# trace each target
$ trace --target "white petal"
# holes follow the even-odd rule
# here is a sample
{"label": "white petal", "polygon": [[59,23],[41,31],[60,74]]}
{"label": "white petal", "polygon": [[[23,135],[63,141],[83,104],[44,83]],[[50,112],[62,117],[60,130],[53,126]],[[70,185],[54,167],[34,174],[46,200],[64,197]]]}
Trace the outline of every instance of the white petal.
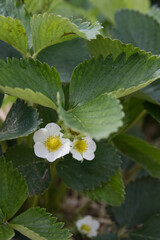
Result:
{"label": "white petal", "polygon": [[[48,130],[49,134],[54,136],[55,135],[59,133],[60,133],[61,128],[56,124],[54,123],[50,123],[46,125],[45,128],[46,129]],[[62,132],[61,135],[63,135]]]}
{"label": "white petal", "polygon": [[90,142],[93,141],[91,137],[87,136],[82,138],[87,141],[88,144]]}
{"label": "white petal", "polygon": [[63,156],[67,154],[69,154],[70,150],[70,145],[71,143],[69,139],[67,139],[61,138],[62,144],[63,144],[61,148],[62,153],[62,157]]}
{"label": "white petal", "polygon": [[77,151],[74,149],[69,150],[71,151],[72,155],[72,157],[79,161],[83,160],[83,158],[81,154]]}
{"label": "white petal", "polygon": [[96,220],[92,220],[91,227],[93,228],[91,229],[98,230],[99,226],[100,228],[100,223]]}
{"label": "white petal", "polygon": [[89,160],[89,161],[94,159],[95,158],[95,154],[91,151],[87,150],[89,151],[84,152],[83,155],[84,159]]}
{"label": "white petal", "polygon": [[58,151],[51,152],[47,154],[46,158],[49,162],[53,162],[54,161],[62,156],[61,153],[61,151],[57,150]]}
{"label": "white petal", "polygon": [[88,144],[88,150],[93,151],[91,152],[95,152],[96,148],[96,144],[92,139]]}
{"label": "white petal", "polygon": [[98,232],[96,230],[92,229],[90,233],[86,235],[89,237],[93,237],[97,236]]}
{"label": "white petal", "polygon": [[35,143],[34,148],[35,155],[42,158],[46,158],[47,154],[48,154],[48,150],[47,149],[44,145],[43,143],[37,142],[39,143]]}
{"label": "white petal", "polygon": [[48,135],[48,133],[47,129],[43,128],[40,129],[34,133],[33,138],[33,139],[35,143],[38,142],[43,142],[47,139]]}

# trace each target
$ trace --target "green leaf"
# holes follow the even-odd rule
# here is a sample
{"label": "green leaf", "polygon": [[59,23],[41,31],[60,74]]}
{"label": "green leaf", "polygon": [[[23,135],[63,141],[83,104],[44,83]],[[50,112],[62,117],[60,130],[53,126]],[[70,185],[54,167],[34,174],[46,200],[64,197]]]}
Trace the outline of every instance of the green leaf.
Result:
{"label": "green leaf", "polygon": [[54,122],[54,123],[58,122],[58,115],[56,111],[50,108],[44,107],[40,105],[39,106],[38,104],[37,109],[39,113],[39,116],[43,121],[41,125],[39,126],[42,128],[43,128],[49,123]]}
{"label": "green leaf", "polygon": [[4,158],[5,157],[0,157],[0,203],[0,207],[5,216],[7,220],[11,218],[19,209],[22,205],[26,199],[28,195],[28,191],[27,186],[25,181],[22,177],[17,171],[13,169],[12,164],[6,162]]}
{"label": "green leaf", "polygon": [[114,37],[119,39],[120,40],[125,43],[130,43],[134,45],[134,46],[144,50],[147,52],[151,51],[153,55],[154,54],[160,54],[160,48],[159,44],[160,34],[160,23],[153,18],[148,15],[144,15],[137,11],[126,10],[122,10],[117,12],[115,16],[116,24],[116,29],[114,29]]}
{"label": "green leaf", "polygon": [[93,189],[96,187],[101,187],[103,182],[104,183],[112,177],[120,167],[120,159],[112,145],[102,142],[97,142],[97,148],[95,154],[95,158],[91,161],[84,160],[84,162],[82,163],[74,159],[69,155],[65,156],[63,160],[59,161],[56,166],[58,172],[60,176],[67,186],[73,189],[74,190],[88,190]]}
{"label": "green leaf", "polygon": [[42,62],[45,62],[51,66],[54,66],[57,70],[59,72],[60,76],[62,82],[70,82],[71,75],[74,69],[79,63],[84,61],[85,59],[89,59],[89,54],[84,40],[79,38],[77,38],[63,43],[57,44],[54,46],[49,47],[40,52],[40,53],[37,58]]}
{"label": "green leaf", "polygon": [[150,8],[147,14],[155,19],[159,22],[160,22],[160,8],[159,8],[155,5],[156,6],[152,6],[152,8]]}
{"label": "green leaf", "polygon": [[11,240],[31,240],[28,238],[16,231],[15,233],[15,237]]}
{"label": "green leaf", "polygon": [[147,12],[147,11],[149,8],[150,4],[149,0],[140,0],[142,1],[136,0],[112,0],[112,4],[110,1],[111,0],[98,0],[100,1],[94,0],[90,0],[99,10],[103,15],[107,17],[107,19],[114,23],[114,15],[116,11],[117,10],[123,8],[129,8],[138,10],[142,12]]}
{"label": "green leaf", "polygon": [[126,193],[125,200],[124,204],[120,207],[114,208],[114,213],[117,220],[120,225],[128,225],[129,227],[133,227],[139,224],[145,223],[143,222],[147,220],[147,219],[155,214],[156,214],[160,213],[160,182],[159,180],[148,177],[144,178],[138,179],[136,181],[129,184],[126,189]]}
{"label": "green leaf", "polygon": [[0,16],[0,40],[1,40],[10,44],[25,56],[27,57],[27,53],[28,43],[27,34],[25,29],[21,22],[17,19],[13,19],[12,17],[8,17]]}
{"label": "green leaf", "polygon": [[11,58],[16,57],[14,58],[20,59],[22,56],[17,50],[10,45],[2,41],[0,41],[0,59],[4,60],[5,62],[9,56],[9,58]]}
{"label": "green leaf", "polygon": [[14,104],[13,105],[6,118],[6,119],[3,124],[1,129],[0,130],[0,141],[2,141],[10,139],[14,139],[19,137],[26,136],[33,132],[37,129],[41,122],[41,120],[38,120],[38,116],[39,116],[36,109],[32,108],[31,106],[27,106],[27,104],[20,100],[16,100],[18,101]]}
{"label": "green leaf", "polygon": [[150,218],[145,222],[144,221],[144,225],[132,233],[130,235],[132,240],[159,240],[160,236],[160,215],[156,215]]}
{"label": "green leaf", "polygon": [[64,97],[59,75],[57,71],[52,67],[51,69],[47,64],[43,64],[38,61],[35,61],[31,59],[26,60],[22,59],[20,61],[16,59],[8,59],[7,63],[0,61],[0,89],[5,92],[12,95],[22,99],[36,103],[48,107],[56,109],[57,94],[59,91],[63,103]]}
{"label": "green leaf", "polygon": [[32,208],[28,210],[12,220],[9,225],[15,229],[32,240],[54,240],[52,239],[59,240],[68,240],[71,235],[67,229],[62,229],[62,228],[64,224],[62,223],[56,223],[56,219],[55,217],[51,217],[51,214],[47,213],[46,213],[45,209],[41,209],[37,207],[38,208]]}
{"label": "green leaf", "polygon": [[160,79],[158,79],[158,80],[152,83],[148,86],[143,89],[142,88],[142,92],[140,92],[140,97],[143,98],[148,101],[155,103],[160,103]]}
{"label": "green leaf", "polygon": [[93,239],[96,240],[118,240],[118,238],[116,234],[114,234],[110,233],[112,234],[107,234],[99,236]]}
{"label": "green leaf", "polygon": [[42,15],[34,15],[31,19],[31,23],[32,37],[34,54],[33,57],[37,56],[38,53],[45,48],[49,46],[69,40],[79,36],[83,38],[88,40],[96,38],[96,35],[100,34],[99,30],[103,27],[97,22],[91,25],[89,22],[82,22],[82,20],[81,19],[77,19],[73,21],[71,21],[67,18],[62,17],[57,15],[58,16],[51,14],[44,14]]}
{"label": "green leaf", "polygon": [[[120,126],[122,126],[122,120],[123,114],[121,105],[120,105],[118,100],[114,97],[110,95],[104,94],[106,95],[101,95],[94,99],[82,105],[68,111],[68,112],[64,110],[60,105],[59,110],[59,117],[64,121],[65,125],[76,131],[81,132],[86,135],[89,135],[97,140],[99,140],[103,138],[107,138],[110,134],[117,131]],[[80,91],[82,95],[82,93],[80,89],[77,90],[77,94],[78,96]],[[88,95],[91,92],[89,91]]]}
{"label": "green leaf", "polygon": [[160,106],[149,102],[145,102],[144,104],[144,108],[148,111],[147,112],[151,114],[154,119],[160,123]]}
{"label": "green leaf", "polygon": [[111,177],[111,179],[105,183],[102,184],[102,187],[98,187],[93,190],[85,191],[83,193],[94,201],[105,202],[110,205],[115,206],[120,206],[124,199],[124,187],[122,177],[120,171],[117,171],[115,175]]}
{"label": "green leaf", "polygon": [[122,53],[124,52],[126,55],[127,60],[131,55],[138,52],[142,54],[145,52],[141,50],[140,49],[135,47],[131,44],[124,44],[120,41],[116,39],[113,40],[107,37],[104,37],[100,35],[96,37],[98,38],[90,41],[87,41],[87,44],[89,51],[92,56],[97,57],[100,55],[102,55],[105,59],[108,55],[112,54],[114,60]]}
{"label": "green leaf", "polygon": [[160,149],[157,148],[148,143],[133,136],[123,134],[118,136],[113,139],[115,145],[120,151],[123,154],[137,162],[141,164],[151,175],[155,177],[160,178]]}
{"label": "green leaf", "polygon": [[108,56],[105,60],[101,57],[94,59],[93,57],[90,61],[85,61],[76,68],[73,73],[71,81],[70,92],[70,104],[72,107],[86,102],[91,100],[100,94],[107,93],[111,93],[118,97],[125,96],[134,92],[148,85],[152,82],[159,78],[160,74],[160,58],[156,56],[151,56],[150,54],[142,53],[144,54],[135,53],[126,60],[125,54],[120,54],[113,62],[112,56]]}
{"label": "green leaf", "polygon": [[29,194],[30,196],[39,194],[45,191],[49,186],[50,180],[51,180],[50,175],[50,168],[48,162],[46,162],[42,159],[36,157],[32,149],[22,145],[18,145],[11,148],[9,148],[5,154],[6,160],[12,162],[13,166],[18,169],[18,170],[22,175],[26,181],[28,188]]}
{"label": "green leaf", "polygon": [[12,239],[12,236],[13,238],[15,234],[12,228],[6,224],[4,223],[1,224],[0,222],[0,240],[8,240]]}

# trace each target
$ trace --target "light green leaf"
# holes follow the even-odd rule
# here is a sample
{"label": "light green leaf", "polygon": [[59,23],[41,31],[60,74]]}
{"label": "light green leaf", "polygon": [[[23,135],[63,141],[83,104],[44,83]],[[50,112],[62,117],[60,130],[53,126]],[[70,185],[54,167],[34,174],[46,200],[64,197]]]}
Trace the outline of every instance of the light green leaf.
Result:
{"label": "light green leaf", "polygon": [[43,64],[38,61],[35,61],[31,59],[26,60],[22,59],[20,61],[16,59],[8,59],[7,63],[1,60],[0,63],[0,89],[6,93],[10,94],[19,98],[36,103],[48,107],[56,109],[57,94],[59,91],[63,103],[64,97],[59,75],[57,71],[52,67],[51,69],[47,64]]}
{"label": "light green leaf", "polygon": [[10,226],[14,228],[14,229],[18,231],[32,240],[54,240],[52,239],[59,240],[68,240],[71,235],[67,229],[62,229],[62,228],[64,224],[62,223],[56,223],[56,219],[55,217],[51,217],[51,215],[52,214],[46,213],[45,209],[41,209],[37,207],[38,208],[31,208],[25,212],[15,218],[10,222]]}
{"label": "light green leaf", "polygon": [[120,171],[117,171],[115,175],[111,177],[111,179],[105,183],[102,184],[102,187],[98,187],[93,190],[85,191],[83,193],[94,201],[105,202],[110,205],[115,206],[120,206],[124,199],[124,187],[122,177]]}
{"label": "light green leaf", "polygon": [[98,38],[90,41],[87,41],[87,45],[90,53],[92,56],[97,57],[100,55],[102,55],[105,59],[108,55],[112,54],[114,60],[122,53],[124,52],[126,55],[127,60],[131,55],[138,52],[140,54],[144,54],[144,51],[140,50],[139,48],[135,47],[131,44],[125,44],[120,41],[116,39],[113,40],[107,37],[104,37],[100,35],[96,37]]}
{"label": "light green leaf", "polygon": [[13,238],[15,234],[13,230],[9,225],[8,227],[8,224],[3,223],[1,224],[0,222],[0,240],[11,240],[12,238],[12,236]]}
{"label": "light green leaf", "polygon": [[[84,134],[89,135],[94,138],[98,140],[103,139],[101,138],[106,138],[112,133],[117,131],[120,126],[122,126],[122,120],[123,114],[121,105],[120,105],[118,100],[114,97],[110,95],[105,94],[105,95],[98,96],[98,97],[82,105],[68,111],[68,112],[64,110],[60,105],[59,110],[59,117],[64,121],[65,125],[76,131],[81,132]],[[82,90],[78,89],[77,94],[79,97],[79,92],[83,93],[80,91]]]}
{"label": "light green leaf", "polygon": [[11,218],[19,209],[22,205],[26,199],[28,195],[28,191],[27,186],[25,181],[22,177],[17,171],[13,169],[12,164],[6,162],[4,158],[5,157],[0,157],[0,203],[0,207],[7,220]]}
{"label": "light green leaf", "polygon": [[58,172],[60,176],[67,186],[75,190],[88,190],[93,189],[96,187],[102,187],[102,183],[104,183],[112,177],[120,167],[120,159],[112,145],[102,142],[98,142],[96,143],[97,147],[95,154],[95,158],[91,161],[84,160],[83,163],[80,162],[74,159],[69,155],[65,156],[63,160],[59,161],[56,166]]}
{"label": "light green leaf", "polygon": [[150,218],[145,222],[144,221],[144,225],[132,233],[130,235],[132,240],[159,240],[160,236],[160,215],[156,215]]}
{"label": "light green leaf", "polygon": [[18,101],[14,104],[13,105],[6,118],[6,119],[3,124],[1,129],[0,130],[0,141],[1,141],[18,138],[19,137],[26,136],[33,132],[37,129],[41,122],[41,120],[38,120],[38,115],[37,110],[31,107],[32,106],[27,106],[27,104],[20,100],[16,100]]}
{"label": "light green leaf", "polygon": [[54,66],[60,74],[61,82],[70,82],[72,72],[77,65],[82,62],[86,59],[89,59],[90,56],[84,40],[79,38],[78,38],[62,43],[54,45],[56,46],[51,46],[41,51],[37,58],[39,60],[42,62],[45,62],[51,66]]}
{"label": "light green leaf", "polygon": [[37,195],[44,192],[49,186],[51,178],[50,177],[50,168],[49,164],[42,159],[35,156],[33,149],[28,148],[27,146],[19,145],[8,149],[5,155],[7,162],[12,162],[13,166],[18,169],[18,170],[22,175],[26,181],[28,187],[28,191],[30,196],[35,195]]}
{"label": "light green leaf", "polygon": [[0,40],[1,40],[10,44],[25,56],[27,56],[27,52],[28,44],[27,34],[25,29],[21,22],[17,19],[13,19],[12,17],[8,17],[0,16]]}
{"label": "light green leaf", "polygon": [[150,4],[149,0],[140,0],[142,1],[136,0],[112,0],[112,2],[109,1],[111,0],[98,0],[100,1],[94,0],[90,0],[99,10],[103,15],[107,17],[107,19],[114,23],[114,15],[116,11],[117,10],[123,8],[129,8],[138,10],[142,12],[147,12],[147,11],[149,8]]}
{"label": "light green leaf", "polygon": [[140,139],[134,137],[134,136],[122,134],[118,136],[113,139],[115,145],[120,151],[123,154],[137,162],[141,164],[151,175],[155,177],[160,178],[160,149],[159,149],[144,141]]}
{"label": "light green leaf", "polygon": [[114,62],[110,54],[105,60],[101,56],[97,58],[93,58],[88,61],[85,61],[76,68],[73,73],[71,81],[70,92],[70,104],[72,107],[78,105],[83,104],[93,99],[101,94],[107,93],[111,93],[118,97],[125,96],[134,92],[148,85],[160,77],[160,58],[157,56],[151,56],[150,54],[144,53],[143,54],[135,53],[126,60],[125,54],[120,54]]}
{"label": "light green leaf", "polygon": [[147,14],[155,19],[159,22],[160,22],[160,8],[159,8],[155,5],[156,6],[152,6],[152,8],[150,8]]}
{"label": "light green leaf", "polygon": [[143,224],[146,220],[156,214],[160,214],[160,181],[149,177],[144,177],[146,178],[141,178],[136,180],[136,181],[129,184],[126,189],[126,193],[125,200],[124,204],[120,207],[114,208],[114,214],[116,218],[116,219],[121,226],[123,225],[127,225],[129,227],[133,227],[139,224]]}
{"label": "light green leaf", "polygon": [[124,43],[130,43],[134,45],[134,46],[146,51],[147,52],[152,52],[152,54],[160,54],[160,48],[159,44],[160,34],[160,23],[149,15],[144,15],[137,11],[126,10],[124,9],[122,10],[117,12],[115,16],[116,23],[116,27],[114,30],[114,37],[119,39],[120,40]]}
{"label": "light green leaf", "polygon": [[148,113],[150,113],[154,119],[160,123],[160,106],[149,102],[145,102],[144,105],[144,106]]}
{"label": "light green leaf", "polygon": [[36,57],[39,52],[45,48],[49,46],[69,40],[79,36],[85,39],[90,40],[96,38],[96,35],[100,34],[99,31],[102,27],[98,22],[91,24],[88,22],[84,22],[83,23],[81,19],[77,19],[73,21],[72,21],[67,18],[62,17],[58,15],[57,16],[52,14],[45,14],[41,15],[34,15],[31,20],[31,23],[32,37],[34,54],[33,57]]}

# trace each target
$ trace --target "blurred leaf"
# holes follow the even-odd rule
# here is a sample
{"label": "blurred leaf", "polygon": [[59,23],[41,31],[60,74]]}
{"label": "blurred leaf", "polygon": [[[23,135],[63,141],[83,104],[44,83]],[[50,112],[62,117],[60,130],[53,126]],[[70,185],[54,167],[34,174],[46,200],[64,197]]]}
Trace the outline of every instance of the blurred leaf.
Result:
{"label": "blurred leaf", "polygon": [[44,210],[46,209],[41,209],[37,207],[38,208],[31,208],[25,212],[15,218],[10,222],[10,226],[24,235],[33,240],[54,240],[52,239],[59,240],[68,240],[71,235],[67,229],[62,229],[62,228],[64,224],[62,223],[56,223],[56,218],[50,216],[52,215],[48,213]]}
{"label": "blurred leaf", "polygon": [[130,234],[132,240],[158,240],[160,237],[160,215],[156,215],[152,217],[147,220],[142,227],[138,228],[137,230]]}
{"label": "blurred leaf", "polygon": [[160,149],[159,149],[144,141],[133,136],[125,134],[117,136],[113,139],[113,140],[116,147],[118,148],[121,153],[139,163],[153,176],[159,178],[160,178]]}
{"label": "blurred leaf", "polygon": [[40,105],[39,106],[38,104],[37,109],[39,113],[39,118],[43,120],[41,124],[40,123],[41,128],[44,128],[47,124],[52,122],[56,123],[58,120],[58,115],[56,111],[50,108],[44,107]]}
{"label": "blurred leaf", "polygon": [[156,214],[160,213],[160,182],[159,180],[148,177],[144,178],[138,179],[136,181],[129,184],[126,189],[126,193],[125,200],[124,204],[120,207],[114,208],[114,213],[117,220],[120,225],[128,225],[129,227],[133,227],[139,224],[141,224],[149,218],[155,214]]}
{"label": "blurred leaf", "polygon": [[0,130],[0,141],[2,141],[10,139],[14,139],[19,137],[26,136],[33,132],[37,129],[41,122],[41,120],[38,120],[39,114],[38,116],[37,110],[31,107],[32,106],[27,106],[27,105],[24,101],[18,100],[17,101],[17,102],[13,104],[13,105],[8,114],[5,121],[4,122],[1,129]]}
{"label": "blurred leaf", "polygon": [[0,223],[0,240],[8,240],[12,239],[12,238],[15,234],[12,228],[8,226],[8,225],[4,223]]}
{"label": "blurred leaf", "polygon": [[146,99],[144,100],[150,101],[155,103],[157,103],[155,102],[160,103],[160,79],[156,80],[156,81],[152,83],[148,86],[143,89],[142,90],[142,94],[143,94],[142,96],[140,91],[140,97]]}
{"label": "blurred leaf", "polygon": [[6,221],[7,220],[14,216],[14,215],[19,209],[22,205],[26,199],[28,195],[28,191],[27,186],[25,181],[22,177],[17,171],[13,169],[12,164],[6,162],[4,157],[0,157],[0,203],[0,207],[2,211],[5,216]]}
{"label": "blurred leaf", "polygon": [[118,240],[118,238],[116,234],[107,234],[99,236],[95,238],[93,239],[95,240]]}
{"label": "blurred leaf", "polygon": [[156,6],[152,6],[149,10],[147,14],[155,19],[159,22],[160,22],[160,8],[159,8],[155,5]]}
{"label": "blurred leaf", "polygon": [[49,164],[42,159],[36,157],[32,149],[22,145],[18,145],[8,149],[5,155],[7,161],[8,161],[12,162],[13,166],[18,169],[18,170],[22,175],[24,179],[25,179],[28,186],[29,195],[31,196],[33,195],[37,195],[45,191],[48,187],[50,183],[51,178],[50,177],[50,168]]}
{"label": "blurred leaf", "polygon": [[99,30],[103,27],[97,22],[93,24],[92,24],[88,22],[84,22],[83,23],[81,19],[70,20],[67,18],[62,17],[58,15],[57,16],[52,14],[45,14],[41,15],[34,15],[31,19],[31,23],[32,37],[34,54],[33,57],[37,56],[38,53],[45,48],[52,45],[66,41],[72,39],[76,37],[81,37],[85,39],[90,40],[96,38],[96,35],[100,34]]}
{"label": "blurred leaf", "polygon": [[120,164],[120,159],[112,145],[104,143],[105,142],[99,142],[95,144],[97,144],[97,148],[95,154],[95,158],[91,161],[84,160],[83,164],[81,162],[74,159],[69,155],[65,156],[63,160],[59,161],[56,166],[58,172],[60,176],[67,186],[73,189],[74,190],[83,190],[87,189],[88,190],[96,188],[94,187],[99,187],[113,176],[119,168]]}
{"label": "blurred leaf", "polygon": [[8,59],[7,63],[1,60],[0,63],[0,87],[4,92],[25,100],[40,104],[44,106],[56,109],[57,96],[57,92],[59,92],[61,97],[63,103],[63,92],[62,87],[60,82],[60,78],[58,73],[53,67],[51,68],[46,64],[42,64],[41,62],[30,59],[27,60],[23,59],[19,60],[12,58],[14,59]]}
{"label": "blurred leaf", "polygon": [[147,52],[152,52],[152,54],[160,54],[160,48],[159,44],[160,34],[160,23],[148,15],[144,15],[137,11],[126,10],[124,9],[122,10],[117,12],[115,16],[116,23],[116,27],[114,30],[114,37],[119,39],[120,40],[125,43],[130,43],[134,45],[134,46],[144,50]]}
{"label": "blurred leaf", "polygon": [[83,193],[94,201],[105,202],[109,205],[116,206],[120,206],[124,199],[124,187],[122,178],[121,173],[120,171],[117,171],[115,175],[111,177],[111,179],[105,183],[102,184],[102,187],[98,187],[93,190],[85,191]]}
{"label": "blurred leaf", "polygon": [[25,29],[21,22],[17,19],[13,19],[12,17],[5,17],[1,15],[0,18],[0,40],[6,42],[15,48],[25,56],[27,57],[27,53],[28,43],[27,34]]}
{"label": "blurred leaf", "polygon": [[70,82],[71,75],[75,67],[86,59],[89,59],[89,54],[84,40],[79,38],[77,38],[72,40],[49,47],[40,52],[38,56],[38,58],[41,62],[45,62],[51,66],[54,66],[58,71],[60,75],[61,81],[62,82]]}
{"label": "blurred leaf", "polygon": [[4,98],[4,94],[0,93],[0,108],[1,106]]}
{"label": "blurred leaf", "polygon": [[160,123],[160,106],[149,102],[145,102],[144,105],[144,106],[148,113],[150,113],[153,118]]}
{"label": "blurred leaf", "polygon": [[[97,140],[99,140],[103,138],[107,138],[110,134],[116,132],[121,125],[122,127],[122,119],[123,115],[122,108],[118,101],[115,97],[110,95],[105,94],[99,96],[92,100],[82,105],[68,111],[68,112],[64,110],[60,105],[59,110],[59,115],[60,119],[64,121],[65,125],[76,131],[81,132],[86,135],[89,135]],[[75,91],[77,90],[77,97],[79,94],[80,91],[82,96],[82,91],[79,89],[75,89]],[[89,94],[91,92],[88,92],[88,96]]]}

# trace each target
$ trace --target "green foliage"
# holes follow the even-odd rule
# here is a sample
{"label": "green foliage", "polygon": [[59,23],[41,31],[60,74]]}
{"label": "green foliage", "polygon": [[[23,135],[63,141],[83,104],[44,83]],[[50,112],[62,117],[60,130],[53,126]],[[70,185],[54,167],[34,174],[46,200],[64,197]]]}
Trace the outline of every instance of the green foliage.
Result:
{"label": "green foliage", "polygon": [[158,79],[158,80],[152,83],[148,86],[143,89],[142,92],[141,94],[140,92],[140,97],[146,99],[144,100],[150,101],[156,103],[160,103],[160,96],[159,98],[160,94],[159,95],[160,91],[160,79]]}
{"label": "green foliage", "polygon": [[50,175],[50,169],[49,164],[42,159],[39,158],[35,156],[32,149],[22,145],[18,145],[8,149],[5,155],[7,162],[11,161],[15,169],[16,167],[25,179],[28,186],[28,191],[30,196],[39,194],[45,191],[48,187],[51,180]]}
{"label": "green foliage", "polygon": [[6,224],[4,223],[0,223],[0,240],[8,240],[12,239],[13,235],[14,237],[14,232],[12,228]]}
{"label": "green foliage", "polygon": [[45,49],[39,53],[37,58],[42,62],[45,62],[51,66],[54,66],[58,71],[60,75],[61,81],[62,82],[69,82],[71,77],[71,75],[74,69],[79,63],[84,61],[85,59],[89,59],[89,53],[84,40],[79,38],[77,38],[72,40],[62,43],[49,47]]}
{"label": "green foliage", "polygon": [[145,178],[141,178],[136,180],[136,181],[129,184],[126,189],[126,195],[124,205],[123,203],[121,207],[114,208],[114,213],[117,220],[120,225],[128,225],[129,227],[133,227],[139,224],[142,224],[154,215],[160,213],[160,204],[159,206],[160,198],[160,181],[158,180],[147,177]]}
{"label": "green foliage", "polygon": [[154,119],[158,121],[160,124],[160,106],[149,102],[145,102],[144,105],[144,106],[148,113],[150,113]]}
{"label": "green foliage", "polygon": [[149,9],[148,14],[150,16],[157,20],[159,23],[160,21],[160,8],[159,8],[155,6],[153,6],[153,7]]}
{"label": "green foliage", "polygon": [[38,115],[37,110],[26,104],[22,101],[20,100],[16,100],[18,101],[14,104],[13,105],[6,118],[6,119],[3,124],[1,129],[0,130],[0,141],[2,141],[10,139],[14,139],[19,137],[26,136],[33,132],[37,129],[41,122],[42,121],[38,120]]}
{"label": "green foliage", "polygon": [[75,190],[88,190],[93,189],[96,187],[102,187],[102,183],[104,183],[112,177],[116,172],[119,168],[120,164],[120,159],[112,145],[108,144],[104,142],[98,142],[94,160],[90,161],[86,161],[86,160],[82,163],[74,159],[69,155],[65,156],[63,160],[59,161],[57,165],[56,166],[58,172],[60,176],[67,185],[69,187]]}
{"label": "green foliage", "polygon": [[0,93],[0,108],[1,106],[4,98],[4,94]]}
{"label": "green foliage", "polygon": [[88,22],[84,22],[83,23],[81,19],[72,20],[72,21],[67,18],[62,17],[51,14],[46,14],[42,15],[34,15],[31,19],[31,26],[32,36],[34,55],[33,57],[37,56],[38,53],[45,48],[54,44],[63,42],[72,39],[76,37],[81,37],[85,39],[90,40],[96,38],[96,35],[100,34],[99,31],[102,27],[98,22],[92,25]]}
{"label": "green foliage", "polygon": [[113,139],[115,145],[120,151],[121,152],[128,157],[141,164],[151,175],[155,177],[160,178],[160,149],[157,148],[144,141],[134,137],[130,135],[128,135],[122,134],[124,135],[119,135]]}
{"label": "green foliage", "polygon": [[110,205],[115,206],[120,206],[122,203],[124,199],[124,187],[122,177],[120,171],[117,171],[115,175],[111,177],[111,179],[105,183],[102,184],[102,187],[97,187],[93,190],[86,191],[82,192],[87,196],[93,200],[95,200],[101,202],[105,202]]}
{"label": "green foliage", "polygon": [[[86,135],[89,135],[94,138],[98,140],[103,139],[101,138],[106,138],[112,133],[117,131],[120,126],[122,126],[122,120],[123,114],[121,105],[120,105],[118,100],[114,97],[110,95],[104,94],[105,95],[101,95],[94,99],[82,105],[68,111],[68,112],[64,110],[60,105],[59,110],[59,115],[66,125],[76,131],[81,132]],[[97,122],[98,120],[99,124],[97,126]]]}
{"label": "green foliage", "polygon": [[[28,192],[27,186],[24,179],[22,177],[17,171],[13,169],[12,165],[10,163],[6,163],[4,157],[0,157],[0,193],[1,191],[0,200],[0,207],[4,215],[6,220],[7,220],[14,216],[14,215],[19,209],[27,198]],[[8,231],[11,235],[11,232],[7,227],[7,233]]]}
{"label": "green foliage", "polygon": [[10,222],[10,226],[11,226],[16,230],[28,237],[32,240],[52,240],[53,238],[57,240],[68,240],[71,235],[68,231],[67,229],[62,229],[62,228],[64,224],[62,223],[56,223],[56,218],[51,217],[50,213],[46,213],[44,209],[36,208],[31,208],[25,212],[15,218]]}
{"label": "green foliage", "polygon": [[127,10],[122,10],[117,12],[115,16],[116,23],[116,27],[114,30],[114,37],[119,39],[120,40],[124,43],[130,43],[134,45],[134,46],[144,50],[148,52],[151,51],[153,55],[154,54],[160,54],[159,40],[160,38],[160,23],[149,15],[144,15],[138,12],[138,11],[129,10],[125,9]]}
{"label": "green foliage", "polygon": [[102,235],[95,238],[94,240],[118,240],[118,236],[117,238],[116,234],[104,234],[106,235]]}
{"label": "green foliage", "polygon": [[25,100],[40,104],[44,106],[49,107],[56,109],[57,93],[58,91],[60,95],[63,102],[63,93],[58,72],[54,68],[50,68],[47,64],[42,64],[41,62],[30,59],[26,60],[22,59],[19,61],[16,59],[8,59],[7,63],[1,60],[0,63],[0,73],[1,71],[0,80],[0,89],[7,93]]}

